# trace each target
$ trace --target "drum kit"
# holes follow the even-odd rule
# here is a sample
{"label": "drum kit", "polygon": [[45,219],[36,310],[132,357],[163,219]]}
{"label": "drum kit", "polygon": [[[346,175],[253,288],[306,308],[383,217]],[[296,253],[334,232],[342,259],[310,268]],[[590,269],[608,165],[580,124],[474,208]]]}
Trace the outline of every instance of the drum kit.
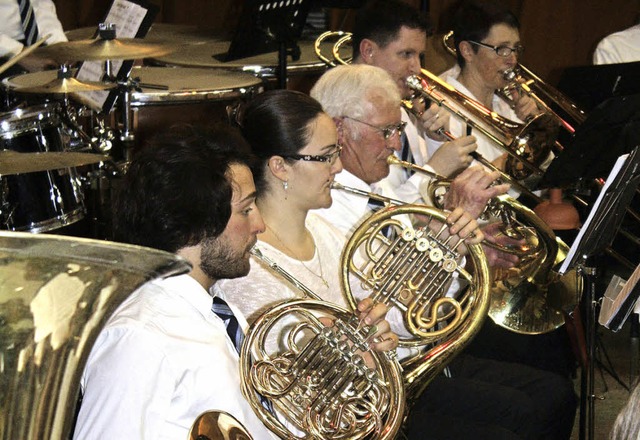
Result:
{"label": "drum kit", "polygon": [[[214,55],[227,49],[230,43],[191,26],[158,24],[153,26],[145,39],[107,37],[91,38],[95,28],[78,29],[67,33],[70,41],[36,48],[29,51],[40,57],[53,60],[61,65],[60,69],[26,73],[5,78],[2,82],[3,107],[0,114],[0,230],[65,233],[66,227],[84,219],[80,234],[72,229],[71,234],[103,239],[109,237],[111,190],[117,186],[131,154],[159,129],[178,123],[206,123],[228,121],[230,108],[273,85],[277,62],[277,52],[228,63],[218,61]],[[313,54],[312,48],[303,48],[303,57],[287,67],[293,81],[313,75],[320,75],[326,68]],[[114,110],[109,112],[92,108],[82,98],[83,92],[107,91],[116,95]],[[78,69],[69,67],[72,63],[94,61],[104,63],[102,82],[75,78]],[[145,60],[145,65],[133,67],[125,79],[115,79],[108,68],[111,60]],[[0,72],[17,61],[18,55],[0,67]]]}

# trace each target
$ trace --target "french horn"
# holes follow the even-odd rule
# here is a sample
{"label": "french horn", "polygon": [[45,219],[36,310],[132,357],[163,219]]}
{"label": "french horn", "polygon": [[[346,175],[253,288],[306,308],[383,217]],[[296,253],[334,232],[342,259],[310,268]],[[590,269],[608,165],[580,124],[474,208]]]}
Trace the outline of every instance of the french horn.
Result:
{"label": "french horn", "polygon": [[[517,266],[504,272],[494,279],[491,286],[491,303],[488,314],[496,324],[516,333],[527,334],[540,334],[549,332],[563,325],[565,321],[565,314],[571,313],[579,303],[583,288],[582,279],[574,269],[561,276],[554,270],[567,256],[569,248],[562,239],[556,236],[552,229],[530,209],[508,195],[500,195],[490,200],[481,216],[486,222],[497,218],[501,223],[501,233],[514,239],[523,241],[523,246],[511,247],[499,246],[487,241],[483,244],[504,252],[517,255],[521,261]],[[450,180],[437,175],[422,167],[398,159],[393,154],[387,159],[388,163],[406,168],[429,175],[432,179],[429,185],[428,193],[435,206],[442,209],[443,198],[439,194],[449,186]]]}
{"label": "french horn", "polygon": [[[478,332],[486,316],[489,305],[489,270],[481,246],[464,244],[464,238],[447,235],[446,213],[430,207],[406,204],[399,206],[390,206],[376,212],[359,225],[347,242],[341,257],[341,286],[351,309],[356,308],[357,300],[354,291],[364,291],[365,295],[402,313],[406,334],[400,335],[400,347],[417,348],[418,353],[403,359],[402,364],[409,402],[413,401]],[[419,227],[406,221],[407,217],[420,218]],[[467,264],[463,265],[461,260],[463,248],[467,250]],[[454,294],[449,293],[452,284],[459,287]]]}
{"label": "french horn", "polygon": [[281,438],[331,439],[395,439],[402,423],[405,410],[405,390],[400,366],[394,354],[372,351],[369,346],[376,331],[375,327],[364,325],[353,312],[321,300],[316,294],[262,253],[258,247],[253,247],[252,255],[303,293],[306,299],[290,300],[276,305],[264,312],[248,329],[241,351],[242,390],[254,411],[267,427]]}

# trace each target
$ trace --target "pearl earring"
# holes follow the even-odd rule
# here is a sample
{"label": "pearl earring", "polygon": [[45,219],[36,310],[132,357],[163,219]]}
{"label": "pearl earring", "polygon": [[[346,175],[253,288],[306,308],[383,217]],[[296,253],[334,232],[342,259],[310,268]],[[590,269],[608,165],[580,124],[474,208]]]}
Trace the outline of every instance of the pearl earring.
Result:
{"label": "pearl earring", "polygon": [[288,181],[283,181],[283,188],[285,191],[288,190]]}

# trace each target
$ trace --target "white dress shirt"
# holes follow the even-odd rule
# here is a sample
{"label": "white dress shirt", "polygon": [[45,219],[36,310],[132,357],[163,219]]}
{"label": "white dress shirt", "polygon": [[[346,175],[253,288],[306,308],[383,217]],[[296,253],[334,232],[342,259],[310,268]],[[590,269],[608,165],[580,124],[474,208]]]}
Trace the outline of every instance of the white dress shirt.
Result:
{"label": "white dress shirt", "polygon": [[[205,411],[222,410],[232,415],[257,439],[276,439],[256,416],[240,391],[239,356],[227,333],[224,322],[211,311],[212,296],[189,275],[180,276],[150,282],[133,293],[112,315],[93,347],[83,374],[81,384],[84,395],[74,435],[75,439],[186,439],[194,420]],[[230,304],[242,327],[246,329],[246,322],[237,309]]]}
{"label": "white dress shirt", "polygon": [[[505,153],[505,152],[486,136],[474,128],[471,133],[476,138],[478,147],[476,151],[489,161],[493,161]],[[505,100],[494,94],[492,101],[492,110],[499,115],[515,122],[521,123],[515,112]],[[457,80],[460,70],[457,65],[440,75],[441,78],[462,93],[474,99],[477,99],[464,85]],[[452,116],[450,119],[450,132],[456,137],[460,137],[467,134],[467,125],[459,118]],[[427,144],[430,156],[441,144],[427,139]]]}
{"label": "white dress shirt", "polygon": [[[433,178],[427,174],[420,172],[410,173],[402,167],[391,164],[389,175],[380,181],[372,185],[374,191],[381,194],[396,194],[399,199],[406,202],[433,205],[432,201],[429,200],[426,189]],[[402,121],[407,122],[405,132],[415,164],[424,168],[431,172],[435,172],[427,163],[430,156],[428,152],[424,132],[417,126],[413,117],[402,108]],[[397,151],[396,155],[399,159],[401,152]]]}
{"label": "white dress shirt", "polygon": [[[2,19],[0,22],[0,57],[9,57],[14,56],[20,53],[24,47],[20,40],[24,40],[24,34],[17,0],[0,0],[0,16]],[[43,38],[47,34],[52,34],[45,43],[50,44],[67,41],[61,24],[57,17],[55,6],[52,0],[30,0],[33,8],[39,33],[39,38]]]}
{"label": "white dress shirt", "polygon": [[602,64],[607,64],[626,63],[640,61],[640,23],[624,30],[609,35],[599,42],[594,52],[593,59],[593,63],[597,65]]}

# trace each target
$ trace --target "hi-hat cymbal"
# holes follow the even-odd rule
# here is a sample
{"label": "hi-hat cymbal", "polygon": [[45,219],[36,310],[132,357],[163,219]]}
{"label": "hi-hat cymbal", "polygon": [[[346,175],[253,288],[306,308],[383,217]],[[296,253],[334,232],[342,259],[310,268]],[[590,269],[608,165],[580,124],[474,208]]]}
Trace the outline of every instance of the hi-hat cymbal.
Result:
{"label": "hi-hat cymbal", "polygon": [[109,156],[90,153],[68,152],[19,153],[9,150],[0,150],[0,175],[10,175],[61,169],[86,165],[97,163],[108,160]]}
{"label": "hi-hat cymbal", "polygon": [[60,42],[49,46],[37,48],[35,52],[38,56],[55,60],[62,63],[81,61],[98,61],[122,59],[141,59],[154,56],[162,56],[172,52],[177,49],[169,44],[147,42],[143,39],[127,38],[121,39],[104,39],[82,40],[64,42]]}
{"label": "hi-hat cymbal", "polygon": [[58,78],[43,85],[37,86],[17,88],[15,89],[17,92],[43,94],[60,94],[105,90],[116,87],[115,83],[94,82],[86,81],[80,81],[75,78],[72,77],[68,78]]}

